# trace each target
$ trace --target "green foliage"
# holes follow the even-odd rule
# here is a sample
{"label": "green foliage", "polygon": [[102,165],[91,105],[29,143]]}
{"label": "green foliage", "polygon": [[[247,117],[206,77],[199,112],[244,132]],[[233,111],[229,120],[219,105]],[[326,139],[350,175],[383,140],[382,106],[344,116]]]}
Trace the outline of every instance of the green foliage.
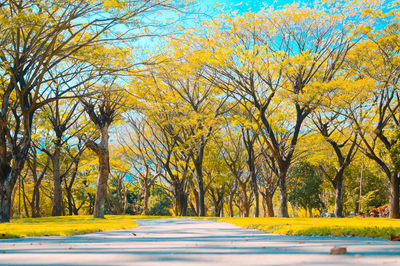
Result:
{"label": "green foliage", "polygon": [[150,197],[149,202],[149,215],[160,216],[167,216],[171,215],[170,209],[171,210],[172,208],[172,202],[171,200],[160,187],[156,186],[155,186]]}
{"label": "green foliage", "polygon": [[321,190],[322,180],[319,176],[314,166],[306,162],[302,162],[293,168],[290,173],[291,178],[292,188],[289,194],[288,200],[294,205],[305,209],[312,208],[322,208],[323,204],[321,200]]}
{"label": "green foliage", "polygon": [[347,209],[353,210],[358,200],[361,200],[361,205],[361,211],[366,212],[371,208],[375,208],[383,205],[387,203],[389,199],[389,185],[387,180],[382,172],[377,172],[370,168],[364,168],[363,174],[363,178],[361,186],[361,199],[359,195],[360,193],[360,165],[350,165],[350,166],[345,173],[346,180],[345,184],[345,201]]}

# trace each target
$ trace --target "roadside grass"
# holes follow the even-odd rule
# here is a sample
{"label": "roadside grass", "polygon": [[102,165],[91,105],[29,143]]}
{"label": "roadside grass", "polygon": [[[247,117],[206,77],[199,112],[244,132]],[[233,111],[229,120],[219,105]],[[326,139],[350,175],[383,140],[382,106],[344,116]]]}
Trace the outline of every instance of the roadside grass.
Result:
{"label": "roadside grass", "polygon": [[142,219],[177,218],[206,219],[230,223],[246,228],[257,229],[269,233],[292,235],[342,236],[376,237],[390,239],[390,235],[400,236],[400,219],[376,218],[282,218],[275,217],[271,218],[234,217],[230,218],[208,217],[190,217],[160,216],[106,215],[104,219],[94,218],[88,215],[80,216],[49,217],[37,218],[18,218],[12,219],[10,223],[6,223],[0,224],[0,238],[13,238],[35,236],[65,236],[120,229],[135,228],[138,224],[133,220]]}
{"label": "roadside grass", "polygon": [[370,237],[376,237],[390,239],[391,235],[400,236],[400,219],[376,218],[293,218],[280,218],[276,217],[270,218],[255,218],[247,217],[243,218],[237,217],[232,218],[216,218],[217,221],[226,222],[243,227],[257,229],[269,233],[292,235],[304,235],[327,236],[347,236]]}
{"label": "roadside grass", "polygon": [[240,226],[245,228],[256,229],[269,233],[289,235],[333,236],[375,237],[390,239],[390,235],[400,236],[400,219],[376,218],[362,218],[358,217],[346,218],[282,218],[278,217],[268,218],[236,217],[188,217],[166,216],[135,216],[136,219],[178,218],[207,219],[229,223]]}
{"label": "roadside grass", "polygon": [[0,223],[0,238],[14,238],[34,236],[66,236],[89,233],[112,230],[134,228],[138,225],[134,220],[136,216],[126,215],[106,215],[104,219],[98,218],[94,218],[90,215],[84,215],[80,216],[47,217],[37,218],[12,218],[10,223]]}

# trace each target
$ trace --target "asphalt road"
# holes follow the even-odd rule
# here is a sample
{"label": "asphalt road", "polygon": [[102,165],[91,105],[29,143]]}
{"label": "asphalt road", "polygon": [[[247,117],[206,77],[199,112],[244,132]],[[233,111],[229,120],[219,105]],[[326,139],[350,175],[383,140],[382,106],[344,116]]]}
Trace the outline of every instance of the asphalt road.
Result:
{"label": "asphalt road", "polygon": [[[138,221],[140,227],[127,230],[120,230],[66,237],[42,237],[0,240],[0,264],[13,265],[183,265],[319,265],[346,265],[350,264],[365,265],[400,265],[400,242],[395,242],[379,239],[347,237],[333,238],[327,237],[286,236],[268,234],[255,230],[245,229],[229,224],[206,220],[182,219],[144,219]],[[335,246],[347,248],[347,253],[342,255],[330,255],[330,249]]]}

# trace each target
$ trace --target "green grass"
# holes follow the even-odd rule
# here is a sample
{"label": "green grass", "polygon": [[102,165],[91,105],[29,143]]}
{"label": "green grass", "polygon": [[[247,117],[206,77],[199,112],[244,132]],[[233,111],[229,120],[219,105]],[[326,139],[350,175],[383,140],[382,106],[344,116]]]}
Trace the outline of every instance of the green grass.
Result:
{"label": "green grass", "polygon": [[0,238],[13,238],[33,236],[65,236],[112,230],[132,228],[137,227],[137,223],[134,220],[137,216],[121,215],[106,215],[105,219],[97,218],[96,219],[88,215],[82,216],[47,217],[39,218],[18,218],[12,219],[10,223],[4,223],[0,224]]}
{"label": "green grass", "polygon": [[389,239],[392,234],[396,236],[400,236],[400,219],[374,218],[243,218],[236,217],[232,218],[217,218],[216,220],[233,224],[247,228],[252,228],[261,230],[270,233],[290,235],[306,235],[329,236],[353,236],[376,237]]}

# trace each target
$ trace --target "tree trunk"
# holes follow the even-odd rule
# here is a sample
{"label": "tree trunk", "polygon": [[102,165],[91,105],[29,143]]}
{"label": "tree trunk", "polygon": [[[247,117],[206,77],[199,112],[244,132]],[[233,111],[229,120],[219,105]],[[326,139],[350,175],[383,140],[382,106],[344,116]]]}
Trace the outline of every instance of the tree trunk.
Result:
{"label": "tree trunk", "polygon": [[128,206],[128,200],[127,196],[128,192],[127,194],[128,191],[126,187],[125,186],[124,193],[124,201],[123,210],[123,214],[127,214],[126,213]]}
{"label": "tree trunk", "polygon": [[218,211],[218,217],[223,217],[223,213],[224,199],[224,188],[222,188],[218,193],[218,204],[219,202],[218,206],[219,210]]}
{"label": "tree trunk", "polygon": [[263,195],[262,199],[262,203],[263,215],[264,219],[266,217],[268,217],[268,213],[266,205],[266,201]]}
{"label": "tree trunk", "polygon": [[249,217],[250,211],[250,206],[248,197],[247,193],[246,189],[247,190],[246,184],[241,184],[242,192],[242,211],[243,217]]}
{"label": "tree trunk", "polygon": [[[259,217],[260,215],[259,197],[258,188],[256,180],[256,175],[254,174],[252,174],[252,191],[254,195],[255,205],[254,213],[254,217]],[[253,181],[253,177],[254,175],[254,179]]]}
{"label": "tree trunk", "polygon": [[233,204],[233,195],[230,195],[229,198],[229,215],[230,217],[234,217]]}
{"label": "tree trunk", "polygon": [[188,197],[186,193],[182,190],[180,190],[179,192],[178,190],[176,201],[177,201],[177,205],[178,215],[181,216],[187,216],[188,201]]}
{"label": "tree trunk", "polygon": [[[194,162],[195,166],[196,174],[196,178],[198,185],[198,210],[199,216],[205,216],[205,210],[204,185],[203,180],[202,161],[202,156],[203,155],[199,154]],[[198,152],[201,153],[203,152]]]}
{"label": "tree trunk", "polygon": [[271,194],[267,194],[265,198],[264,197],[265,201],[267,210],[267,216],[270,217],[274,217],[275,215],[274,216],[273,201],[272,202],[273,195]]}
{"label": "tree trunk", "polygon": [[60,156],[61,150],[60,141],[61,141],[58,137],[55,143],[55,150],[52,158],[53,166],[53,178],[54,186],[53,199],[53,203],[52,216],[61,216],[62,214],[62,185],[61,181],[60,164]]}
{"label": "tree trunk", "polygon": [[281,217],[289,217],[288,212],[287,194],[286,179],[286,171],[280,171],[279,174],[278,178],[279,192],[280,192],[279,197],[279,209],[278,216]]}
{"label": "tree trunk", "polygon": [[250,134],[247,129],[247,138],[246,135],[243,130],[243,135],[244,143],[246,147],[248,158],[247,163],[249,171],[250,177],[250,183],[255,202],[254,215],[255,217],[259,217],[259,209],[260,211],[259,202],[259,195],[256,175],[254,162],[255,158],[254,157],[254,149],[253,144],[254,146],[254,141],[251,140]]}
{"label": "tree trunk", "polygon": [[105,126],[101,128],[101,140],[99,146],[98,154],[99,160],[99,172],[97,182],[97,187],[95,200],[94,211],[94,217],[99,218],[104,218],[105,210],[105,200],[107,196],[107,186],[109,174],[109,154],[108,143],[109,139],[108,132],[108,128],[109,127]]}
{"label": "tree trunk", "polygon": [[0,194],[0,222],[9,222],[10,220],[11,205],[12,199],[12,188],[11,190],[9,186],[7,187],[3,187]]}
{"label": "tree trunk", "polygon": [[203,179],[203,175],[199,176],[198,175],[199,194],[199,216],[205,216],[205,205],[204,188]]}
{"label": "tree trunk", "polygon": [[212,194],[211,194],[214,206],[214,216],[217,217],[222,217],[223,207],[224,204],[223,195],[224,197],[223,188],[220,190],[216,189],[216,192],[213,191],[215,190],[211,190],[212,192]]}
{"label": "tree trunk", "polygon": [[149,215],[149,209],[148,205],[149,197],[149,192],[150,186],[149,188],[147,184],[145,184],[144,191],[144,204],[143,211],[142,215],[147,215],[145,216]]}
{"label": "tree trunk", "polygon": [[390,218],[400,218],[399,207],[399,173],[396,172],[391,175],[391,179],[390,186],[391,184],[390,204]]}
{"label": "tree trunk", "polygon": [[343,217],[343,184],[342,186],[343,180],[343,175],[339,176],[341,177],[338,177],[337,181],[335,184],[335,213],[336,217]]}
{"label": "tree trunk", "polygon": [[[28,205],[27,202],[27,198],[28,198],[25,192],[24,186],[24,182],[22,182],[23,199],[25,213],[26,217],[30,217],[29,214],[28,206],[26,205]],[[28,202],[29,204],[29,201]]]}
{"label": "tree trunk", "polygon": [[215,216],[219,217],[222,217],[223,215],[223,198],[220,198],[218,202],[218,210],[216,214],[218,214]]}
{"label": "tree trunk", "polygon": [[[27,152],[22,156],[21,154],[17,155],[22,159],[13,158],[13,163],[12,168],[8,162],[1,165],[0,172],[0,223],[9,222],[11,217],[12,193],[17,180],[19,175],[20,175],[24,165]],[[26,152],[29,148],[29,144],[26,148]]]}
{"label": "tree trunk", "polygon": [[70,188],[66,187],[67,197],[68,207],[69,215],[73,215],[74,211],[73,203],[72,194],[72,190],[71,192]]}
{"label": "tree trunk", "polygon": [[203,178],[204,180],[203,173],[203,161],[205,144],[203,144],[199,149],[195,158],[191,157],[194,164],[196,173],[196,178],[198,185],[198,198],[199,208],[198,213],[199,211],[199,216],[204,216],[206,215],[205,208],[205,198],[204,183]]}
{"label": "tree trunk", "polygon": [[310,204],[308,208],[309,216],[311,219],[313,217],[312,210],[312,205]]}
{"label": "tree trunk", "polygon": [[40,194],[39,185],[37,184],[35,184],[33,189],[33,193],[32,197],[31,206],[32,217],[34,218],[36,217],[40,217]]}

